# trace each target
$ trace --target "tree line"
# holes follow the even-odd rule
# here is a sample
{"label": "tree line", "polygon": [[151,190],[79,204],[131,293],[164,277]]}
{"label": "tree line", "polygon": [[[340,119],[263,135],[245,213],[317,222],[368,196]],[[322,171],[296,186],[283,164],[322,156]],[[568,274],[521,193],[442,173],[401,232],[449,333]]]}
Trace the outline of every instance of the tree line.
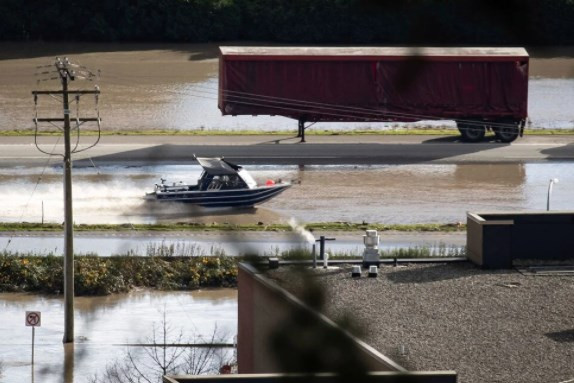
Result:
{"label": "tree line", "polygon": [[52,0],[0,0],[0,41],[90,41],[113,42],[165,42],[262,41],[284,43],[330,44],[412,44],[565,45],[574,43],[574,0],[288,0]]}

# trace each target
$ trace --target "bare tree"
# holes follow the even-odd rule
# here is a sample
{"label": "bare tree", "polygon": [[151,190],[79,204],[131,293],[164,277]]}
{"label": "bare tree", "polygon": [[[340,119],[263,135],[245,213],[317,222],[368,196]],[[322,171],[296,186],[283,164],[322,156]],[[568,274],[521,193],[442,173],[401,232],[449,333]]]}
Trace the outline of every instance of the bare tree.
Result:
{"label": "bare tree", "polygon": [[154,324],[151,336],[145,338],[136,351],[129,347],[124,356],[120,359],[107,366],[103,374],[92,377],[89,383],[152,383],[161,382],[164,375],[177,374],[184,374],[197,375],[218,373],[222,366],[234,364],[233,357],[219,346],[228,337],[221,332],[216,325],[208,338],[195,334],[188,338],[184,337],[182,330],[175,331],[169,324],[164,311],[162,322],[158,325]]}
{"label": "bare tree", "polygon": [[[185,360],[181,370],[184,373],[190,375],[217,374],[223,366],[234,364],[233,356],[220,347],[190,347],[185,355]],[[215,345],[222,342],[226,337],[218,328],[216,323],[213,331],[208,339],[204,339],[201,335],[195,338],[195,343],[203,343],[207,345]]]}
{"label": "bare tree", "polygon": [[[166,313],[164,310],[159,332],[155,322],[153,326],[151,337],[147,338],[142,349],[144,353],[144,359],[152,363],[147,367],[141,365],[140,358],[128,350],[127,355],[130,364],[139,375],[145,377],[144,371],[153,371],[155,376],[159,373],[160,382],[162,376],[176,372],[181,357],[187,349],[178,346],[183,343],[183,333],[181,329],[175,336],[172,336],[174,330],[170,326],[166,319]],[[150,382],[155,380],[146,380]]]}

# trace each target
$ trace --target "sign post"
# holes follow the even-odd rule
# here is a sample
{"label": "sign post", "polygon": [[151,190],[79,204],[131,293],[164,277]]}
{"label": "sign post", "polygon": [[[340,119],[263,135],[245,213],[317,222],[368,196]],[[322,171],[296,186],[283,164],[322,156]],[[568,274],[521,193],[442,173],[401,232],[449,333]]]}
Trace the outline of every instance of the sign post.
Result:
{"label": "sign post", "polygon": [[25,324],[26,326],[31,327],[32,327],[32,357],[31,361],[32,365],[32,369],[33,371],[34,359],[34,353],[35,331],[35,327],[40,327],[41,325],[41,312],[37,311],[26,311]]}

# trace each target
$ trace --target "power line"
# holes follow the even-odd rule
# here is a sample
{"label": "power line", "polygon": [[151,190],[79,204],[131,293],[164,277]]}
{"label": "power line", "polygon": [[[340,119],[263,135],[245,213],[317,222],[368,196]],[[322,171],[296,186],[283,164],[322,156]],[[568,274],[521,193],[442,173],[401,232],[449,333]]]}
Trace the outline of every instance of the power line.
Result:
{"label": "power line", "polygon": [[[314,113],[347,120],[355,120],[360,116],[360,122],[402,122],[397,120],[404,119],[417,121],[424,120],[445,120],[450,119],[442,116],[391,111],[384,111],[380,109],[349,106],[287,98],[246,92],[222,90],[222,94],[238,104],[249,106],[263,107],[296,113]],[[516,128],[516,124],[497,121],[486,121],[470,120],[466,118],[453,118],[459,125],[459,130],[471,130],[475,127],[483,127],[487,125],[494,128]],[[194,85],[195,88],[188,91],[166,90],[157,91],[152,88],[145,88],[148,90],[178,94],[207,99],[218,100],[218,89],[202,86]],[[151,76],[136,76],[147,78],[154,78]],[[315,111],[311,108],[321,108]],[[208,97],[204,95],[217,97]]]}
{"label": "power line", "polygon": [[[35,145],[39,151],[50,156],[54,155],[54,151],[48,152],[42,149],[38,144],[37,136],[40,122],[46,122],[60,129],[58,123],[64,124],[62,129],[64,140],[64,153],[59,155],[63,157],[64,167],[64,234],[65,238],[64,249],[64,332],[63,343],[70,343],[74,342],[74,268],[72,190],[72,154],[89,149],[98,143],[100,135],[95,143],[87,148],[79,150],[80,132],[80,126],[87,122],[96,122],[100,132],[100,124],[99,111],[96,118],[80,117],[79,106],[80,96],[94,94],[96,102],[96,111],[100,92],[98,86],[93,90],[69,90],[69,83],[77,79],[91,80],[96,76],[86,68],[70,62],[67,58],[56,58],[53,66],[61,82],[62,90],[33,91],[35,106]],[[61,98],[63,113],[63,118],[39,118],[37,109],[38,97],[45,95],[57,99]],[[71,128],[70,96],[73,96],[76,104],[75,127]],[[76,128],[76,141],[73,150],[71,142],[71,130]],[[42,71],[39,76],[52,75],[52,71]],[[41,69],[52,66],[44,66],[37,69]]]}
{"label": "power line", "polygon": [[[19,222],[21,222],[24,215],[40,183],[43,179],[46,170],[52,157],[48,157],[48,158],[42,170],[26,203],[22,210],[20,217]],[[12,240],[16,231],[15,229],[11,235],[7,242],[6,247],[5,245],[4,251],[6,251],[11,243]],[[52,152],[54,152],[60,140],[59,136],[58,139],[54,145]]]}

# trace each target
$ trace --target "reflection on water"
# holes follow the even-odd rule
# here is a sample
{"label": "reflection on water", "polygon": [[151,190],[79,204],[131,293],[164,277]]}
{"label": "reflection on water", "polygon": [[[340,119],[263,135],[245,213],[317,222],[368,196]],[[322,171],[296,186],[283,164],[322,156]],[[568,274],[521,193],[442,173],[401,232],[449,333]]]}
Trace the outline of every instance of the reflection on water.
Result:
{"label": "reflection on water", "polygon": [[504,164],[418,165],[396,165],[365,168],[343,167],[330,167],[326,169],[306,167],[302,178],[303,182],[285,193],[285,197],[270,201],[265,207],[296,217],[303,222],[337,221],[398,223],[449,222],[466,221],[466,211],[535,210],[545,210],[548,179],[553,177],[560,178],[561,191],[555,188],[552,195],[552,205],[554,210],[566,210],[574,208],[570,196],[574,186],[574,163],[546,163],[541,164]]}
{"label": "reflection on water", "polygon": [[136,343],[149,336],[153,326],[161,321],[165,310],[167,320],[175,330],[183,329],[184,334],[194,334],[206,337],[211,336],[215,323],[230,342],[236,334],[237,292],[231,288],[188,292],[170,292],[142,291],[102,297],[78,297],[75,301],[75,326],[76,344],[65,352],[62,344],[63,330],[63,298],[22,294],[0,294],[0,359],[4,364],[5,371],[2,383],[29,381],[31,373],[31,329],[24,326],[25,311],[42,311],[42,326],[36,329],[35,350],[35,378],[37,382],[62,381],[62,376],[74,376],[76,382],[84,382],[95,373],[104,369],[106,365],[122,355],[126,348],[120,344]]}
{"label": "reflection on water", "polygon": [[455,179],[455,185],[459,187],[463,186],[467,188],[470,183],[476,188],[491,188],[497,185],[501,187],[516,188],[520,188],[524,184],[526,175],[526,169],[527,165],[521,164],[484,164],[479,166],[471,166],[471,167],[459,165],[455,167],[454,175]]}
{"label": "reflection on water", "polygon": [[[302,222],[331,222],[335,221],[358,222],[403,223],[452,222],[465,221],[466,211],[519,210],[545,210],[548,179],[559,178],[561,182],[553,189],[552,204],[554,210],[573,209],[571,195],[574,185],[574,163],[549,163],[529,164],[391,165],[387,166],[256,166],[246,167],[260,183],[270,179],[292,180],[295,185],[276,198],[255,209],[200,209],[185,204],[144,201],[142,197],[161,176],[171,181],[194,181],[199,175],[199,168],[195,166],[119,167],[99,168],[100,175],[94,169],[84,168],[75,170],[74,191],[75,223],[140,223],[169,222],[238,223],[265,224],[288,221],[291,216]],[[63,222],[63,210],[61,169],[53,169],[36,185],[41,169],[19,169],[18,172],[9,170],[0,177],[0,193],[3,197],[0,221],[12,222],[16,221],[41,222],[43,212],[45,222]]]}

